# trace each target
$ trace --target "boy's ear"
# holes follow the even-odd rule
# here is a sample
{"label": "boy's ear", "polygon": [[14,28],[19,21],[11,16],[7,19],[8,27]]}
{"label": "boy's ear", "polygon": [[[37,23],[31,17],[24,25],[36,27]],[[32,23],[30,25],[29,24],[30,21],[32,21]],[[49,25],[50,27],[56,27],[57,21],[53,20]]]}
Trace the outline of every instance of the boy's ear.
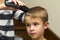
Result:
{"label": "boy's ear", "polygon": [[49,25],[49,24],[48,20],[46,23],[45,21],[44,28],[45,29],[47,29]]}

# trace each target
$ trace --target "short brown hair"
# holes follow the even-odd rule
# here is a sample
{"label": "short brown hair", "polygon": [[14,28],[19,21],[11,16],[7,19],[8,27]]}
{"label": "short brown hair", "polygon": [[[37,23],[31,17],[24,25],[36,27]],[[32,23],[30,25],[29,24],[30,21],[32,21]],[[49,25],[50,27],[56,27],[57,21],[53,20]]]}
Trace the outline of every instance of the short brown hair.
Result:
{"label": "short brown hair", "polygon": [[31,14],[33,16],[31,17],[36,17],[37,19],[37,17],[41,19],[42,19],[42,20],[44,24],[47,20],[48,22],[48,14],[46,9],[42,7],[38,6],[31,8],[30,9],[26,14],[25,17],[27,14]]}

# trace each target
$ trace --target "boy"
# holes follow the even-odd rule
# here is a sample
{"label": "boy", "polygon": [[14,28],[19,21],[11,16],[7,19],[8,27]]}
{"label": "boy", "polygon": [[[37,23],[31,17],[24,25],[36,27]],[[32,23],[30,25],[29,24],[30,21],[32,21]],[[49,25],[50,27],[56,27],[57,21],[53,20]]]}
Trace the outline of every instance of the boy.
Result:
{"label": "boy", "polygon": [[[18,21],[18,19],[21,20],[22,20],[23,14],[24,12],[20,10],[12,8],[13,7],[7,7],[4,3],[5,0],[0,0],[1,4],[0,2],[0,40],[14,40],[15,35],[14,34],[14,27],[12,26],[14,26],[13,22],[13,18],[17,19]],[[16,0],[9,0],[10,2],[14,2],[16,5],[18,2],[18,5],[23,6],[24,6],[24,3],[20,1]],[[13,11],[14,10],[17,12],[13,13]],[[1,1],[2,1],[2,2],[1,3]]]}
{"label": "boy", "polygon": [[26,25],[26,29],[28,33],[28,34],[31,38],[33,40],[47,40],[44,36],[44,30],[48,28],[48,23],[49,25],[48,20],[48,14],[45,8],[37,6],[38,7],[34,7],[29,10],[25,15],[24,21]]}

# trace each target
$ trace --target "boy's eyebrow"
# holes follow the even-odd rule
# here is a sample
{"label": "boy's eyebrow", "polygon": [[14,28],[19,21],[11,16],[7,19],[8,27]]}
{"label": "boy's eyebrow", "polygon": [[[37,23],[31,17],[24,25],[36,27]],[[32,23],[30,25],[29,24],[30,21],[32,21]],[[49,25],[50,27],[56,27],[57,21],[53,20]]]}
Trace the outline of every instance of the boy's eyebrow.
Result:
{"label": "boy's eyebrow", "polygon": [[26,23],[24,24],[28,24],[30,23]]}
{"label": "boy's eyebrow", "polygon": [[37,22],[33,22],[33,24],[35,23],[39,23]]}

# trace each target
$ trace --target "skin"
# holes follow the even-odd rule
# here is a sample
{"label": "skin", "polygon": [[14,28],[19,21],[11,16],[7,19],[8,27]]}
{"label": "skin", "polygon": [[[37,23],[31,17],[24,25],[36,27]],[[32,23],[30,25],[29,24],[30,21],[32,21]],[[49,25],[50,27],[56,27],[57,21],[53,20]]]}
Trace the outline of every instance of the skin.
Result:
{"label": "skin", "polygon": [[44,25],[43,22],[40,18],[32,18],[31,16],[27,16],[25,17],[26,29],[27,31],[29,36],[33,39],[31,40],[46,40],[44,37],[44,30],[47,29],[48,25],[48,21],[47,23],[46,21]]}

